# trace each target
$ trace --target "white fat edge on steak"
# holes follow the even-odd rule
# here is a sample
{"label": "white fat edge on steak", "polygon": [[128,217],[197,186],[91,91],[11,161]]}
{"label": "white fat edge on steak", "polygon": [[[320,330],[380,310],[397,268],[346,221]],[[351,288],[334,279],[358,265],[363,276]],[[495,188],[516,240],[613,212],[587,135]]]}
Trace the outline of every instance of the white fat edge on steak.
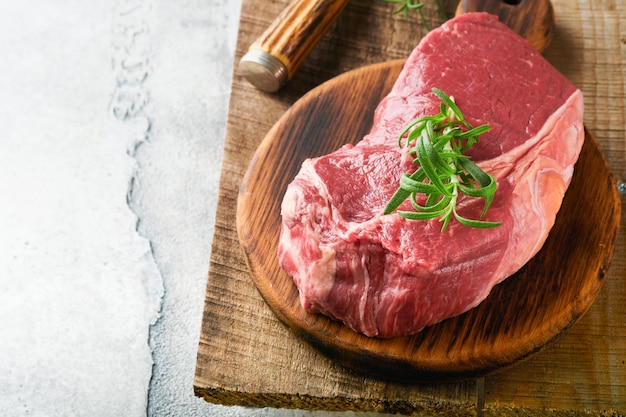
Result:
{"label": "white fat edge on steak", "polygon": [[[303,259],[300,249],[297,245],[281,245],[281,249],[286,257],[290,258],[293,262],[298,264],[297,271],[304,271],[304,275],[317,278],[304,280],[309,287],[309,291],[301,291],[301,294],[317,294],[317,299],[325,299],[327,295],[333,288],[336,269],[336,252],[333,247],[320,243],[314,224],[320,207],[308,204],[304,195],[305,190],[292,184],[287,189],[281,204],[281,218],[301,223],[304,227],[297,229],[305,231],[304,241],[311,245],[316,246],[321,252],[320,258],[310,263]],[[314,187],[325,201],[329,202],[329,195],[326,186],[315,171],[313,159],[308,159],[303,162],[298,177],[309,180],[308,185]],[[280,242],[292,242],[297,240],[292,234],[295,229],[282,226]],[[327,204],[320,209],[334,217],[333,210]],[[299,281],[297,286],[304,285],[299,276],[293,276]],[[301,296],[303,306],[308,302]],[[307,207],[311,210],[302,211],[302,207]]]}
{"label": "white fat edge on steak", "polygon": [[[510,208],[512,218],[516,220],[511,230],[506,252],[517,255],[514,261],[509,258],[494,271],[492,285],[485,288],[484,299],[488,295],[492,287],[515,273],[533,257],[542,248],[555,221],[565,193],[571,181],[575,164],[579,156],[584,138],[583,113],[584,105],[581,90],[575,90],[559,108],[549,117],[536,135],[525,143],[499,157],[478,164],[482,168],[493,173],[494,169],[512,169],[522,174],[512,176],[521,179],[526,178],[517,183],[513,203]],[[534,234],[538,238],[533,241],[527,240],[529,224],[526,217],[531,215],[539,224],[539,231]],[[556,145],[561,150],[556,154],[559,160],[544,155],[543,149]],[[558,193],[557,197],[545,198],[546,188],[543,180],[549,181],[551,193]],[[529,193],[519,192],[519,186],[526,186]],[[524,243],[524,250],[520,250],[520,242]],[[527,211],[529,202],[532,209]],[[526,198],[531,194],[531,202]],[[555,152],[544,152],[549,155]]]}

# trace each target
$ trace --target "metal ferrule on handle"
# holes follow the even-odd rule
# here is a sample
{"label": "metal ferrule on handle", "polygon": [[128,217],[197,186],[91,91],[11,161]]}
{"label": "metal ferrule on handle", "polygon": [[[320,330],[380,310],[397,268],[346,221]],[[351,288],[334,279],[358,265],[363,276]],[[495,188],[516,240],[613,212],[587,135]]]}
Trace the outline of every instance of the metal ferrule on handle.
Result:
{"label": "metal ferrule on handle", "polygon": [[259,89],[266,92],[276,92],[291,79],[305,59],[325,34],[347,4],[349,0],[293,0],[283,11],[264,33],[250,46],[249,50],[240,60],[238,70],[249,82]]}

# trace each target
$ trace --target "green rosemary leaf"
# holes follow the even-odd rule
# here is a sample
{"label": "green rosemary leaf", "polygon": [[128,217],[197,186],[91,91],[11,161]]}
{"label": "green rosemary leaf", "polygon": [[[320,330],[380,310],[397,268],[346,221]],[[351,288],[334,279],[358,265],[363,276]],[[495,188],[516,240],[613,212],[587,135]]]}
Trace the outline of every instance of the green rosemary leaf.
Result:
{"label": "green rosemary leaf", "polygon": [[450,203],[453,197],[445,196],[438,194],[431,194],[428,198],[426,202],[423,206],[417,203],[416,199],[416,195],[415,193],[411,195],[411,204],[414,209],[421,212],[427,213],[431,213],[432,218],[439,216]]}
{"label": "green rosemary leaf", "polygon": [[431,158],[435,154],[433,151],[432,145],[429,139],[426,135],[422,134],[417,143],[418,153],[417,157],[420,164],[427,176],[430,184],[434,185],[438,191],[445,195],[452,195],[446,184],[445,184],[437,171]]}
{"label": "green rosemary leaf", "polygon": [[440,216],[446,213],[446,209],[433,213],[421,211],[400,211],[397,213],[401,216],[410,220],[429,220]]}
{"label": "green rosemary leaf", "polygon": [[[497,183],[492,175],[485,172],[464,153],[477,143],[479,136],[490,129],[489,125],[482,125],[474,128],[466,120],[454,100],[441,90],[433,87],[433,91],[441,100],[439,114],[420,117],[409,123],[401,132],[398,139],[398,146],[407,146],[409,154],[414,156],[414,163],[419,167],[411,174],[403,174],[398,188],[385,207],[383,213],[390,214],[397,210],[404,201],[409,200],[414,211],[401,210],[396,212],[401,216],[411,220],[425,220],[438,218],[442,225],[442,232],[446,230],[452,217],[465,226],[485,228],[496,227],[502,223],[482,220],[493,200],[497,189]],[[484,199],[484,205],[480,219],[468,219],[458,213],[456,207],[460,194],[473,198]]]}
{"label": "green rosemary leaf", "polygon": [[395,211],[406,199],[410,197],[411,192],[403,188],[398,188],[397,190],[386,205],[383,211],[383,214],[386,215],[391,213]]}
{"label": "green rosemary leaf", "polygon": [[401,177],[400,182],[400,187],[410,193],[418,193],[430,195],[439,192],[435,186],[428,183],[423,183],[422,181],[411,178],[411,176],[405,174]]}
{"label": "green rosemary leaf", "polygon": [[441,99],[456,116],[458,119],[458,121],[463,121],[464,119],[462,114],[460,110],[451,98],[441,90],[437,88],[433,88],[433,92]]}
{"label": "green rosemary leaf", "polygon": [[476,137],[490,130],[490,126],[488,125],[483,125],[476,127],[463,132],[456,135],[454,136],[458,139],[464,139],[469,138]]}
{"label": "green rosemary leaf", "polygon": [[486,187],[491,184],[493,185],[493,193],[495,193],[495,181],[493,177],[485,172],[473,162],[469,158],[463,157],[465,158],[459,158],[459,162],[461,165],[474,180],[476,180],[481,187]]}
{"label": "green rosemary leaf", "polygon": [[477,220],[468,219],[461,216],[457,213],[456,209],[454,209],[454,215],[456,220],[462,224],[470,227],[479,228],[492,228],[500,226],[503,222],[496,222]]}
{"label": "green rosemary leaf", "polygon": [[[387,3],[401,4],[400,6],[391,13],[396,14],[403,13],[404,17],[408,18],[409,11],[416,10],[419,14],[422,25],[430,32],[430,26],[426,20],[425,16],[422,9],[425,5],[425,3],[413,0],[383,0]],[[446,13],[440,0],[435,0],[438,12],[440,16],[444,21],[448,19]]]}

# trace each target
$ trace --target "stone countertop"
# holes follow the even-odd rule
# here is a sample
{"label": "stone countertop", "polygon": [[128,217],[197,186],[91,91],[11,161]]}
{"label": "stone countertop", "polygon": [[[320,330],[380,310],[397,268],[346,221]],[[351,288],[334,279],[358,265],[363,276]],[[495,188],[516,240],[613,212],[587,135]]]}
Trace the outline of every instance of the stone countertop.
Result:
{"label": "stone countertop", "polygon": [[3,200],[0,209],[0,408],[2,416],[290,416],[331,414],[211,405],[193,395],[192,386],[211,242],[240,2],[221,0],[167,2],[162,0],[76,1],[54,2],[34,0],[25,2],[5,2],[0,5],[0,190]]}

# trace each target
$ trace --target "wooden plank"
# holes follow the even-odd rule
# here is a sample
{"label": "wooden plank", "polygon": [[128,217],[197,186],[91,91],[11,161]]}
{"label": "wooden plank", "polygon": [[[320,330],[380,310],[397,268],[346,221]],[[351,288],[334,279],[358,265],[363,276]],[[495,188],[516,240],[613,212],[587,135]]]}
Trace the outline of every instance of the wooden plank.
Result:
{"label": "wooden plank", "polygon": [[[235,218],[238,189],[250,159],[267,131],[289,106],[311,88],[344,71],[371,63],[406,57],[425,32],[415,17],[390,16],[392,6],[381,1],[353,0],[290,83],[277,94],[260,93],[236,74],[233,79],[214,237],[194,385],[195,393],[209,401],[223,404],[312,409],[375,411],[430,414],[476,415],[477,381],[442,384],[407,385],[374,379],[345,370],[289,333],[262,300],[248,274],[237,238]],[[514,368],[485,379],[485,400],[486,415],[520,414],[537,416],[545,409],[552,409],[556,415],[572,415],[587,410],[608,415],[623,415],[626,411],[626,230],[623,216],[613,262],[599,296],[587,314],[551,347]],[[626,179],[626,90],[624,86],[626,57],[626,3],[613,1],[553,0],[557,27],[552,45],[544,55],[582,90],[586,101],[585,123],[597,138],[618,181]],[[287,1],[243,0],[236,62],[285,6]],[[438,23],[435,8],[428,5],[426,14],[433,25]],[[456,2],[445,2],[447,11],[453,12]]]}
{"label": "wooden plank", "polygon": [[[622,209],[621,225],[613,260],[604,287],[588,312],[579,322],[566,332],[554,346],[533,358],[524,365],[486,379],[486,406],[499,411],[503,407],[527,407],[537,409],[549,408],[568,410],[619,410],[623,415],[626,410],[626,219]],[[618,181],[624,181],[626,165],[626,92],[625,88],[626,44],[626,4],[622,2],[600,1],[554,2],[557,19],[557,31],[551,47],[544,54],[583,91],[585,98],[585,123],[596,135]]]}

